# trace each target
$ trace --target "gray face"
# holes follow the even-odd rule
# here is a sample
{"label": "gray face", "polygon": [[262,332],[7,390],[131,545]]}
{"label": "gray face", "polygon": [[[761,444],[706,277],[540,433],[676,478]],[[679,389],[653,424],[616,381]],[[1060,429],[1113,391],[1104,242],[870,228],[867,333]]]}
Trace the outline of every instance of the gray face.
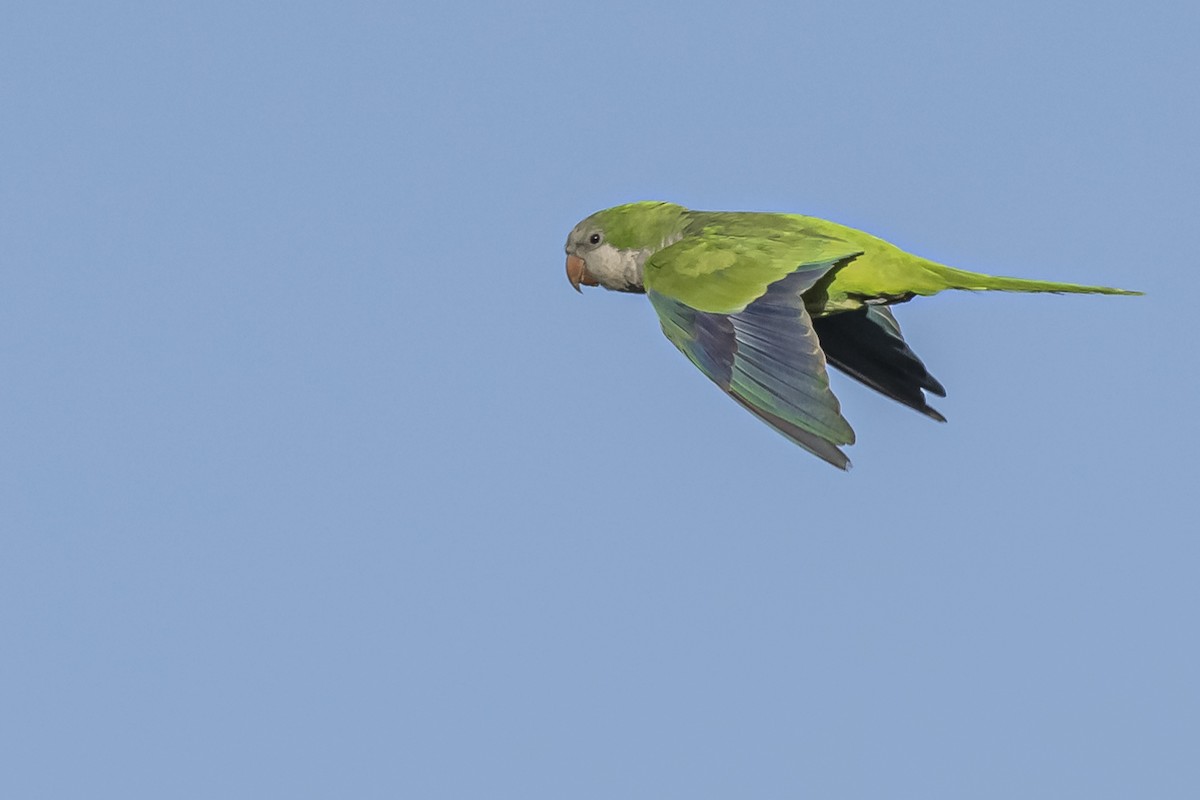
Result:
{"label": "gray face", "polygon": [[591,281],[610,290],[626,292],[643,292],[642,277],[642,265],[649,252],[648,250],[619,250],[606,241],[603,229],[589,218],[578,224],[568,237],[565,250],[569,258],[576,257],[582,260],[586,266],[586,283]]}
{"label": "gray face", "polygon": [[569,234],[565,247],[565,252],[569,255],[578,255],[586,260],[588,253],[604,243],[604,235],[600,227],[589,218],[580,222]]}

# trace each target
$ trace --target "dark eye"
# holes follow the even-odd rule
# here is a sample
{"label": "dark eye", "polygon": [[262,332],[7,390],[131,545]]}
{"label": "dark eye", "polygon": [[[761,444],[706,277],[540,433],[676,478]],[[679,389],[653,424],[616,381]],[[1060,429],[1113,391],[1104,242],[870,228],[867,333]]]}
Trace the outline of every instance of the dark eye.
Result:
{"label": "dark eye", "polygon": [[589,238],[589,244],[596,245],[600,243],[602,238],[600,233],[593,233]]}

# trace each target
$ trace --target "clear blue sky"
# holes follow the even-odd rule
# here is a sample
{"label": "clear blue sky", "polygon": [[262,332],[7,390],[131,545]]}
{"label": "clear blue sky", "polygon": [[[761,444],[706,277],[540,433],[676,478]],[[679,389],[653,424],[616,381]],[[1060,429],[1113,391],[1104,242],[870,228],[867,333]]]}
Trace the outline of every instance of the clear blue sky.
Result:
{"label": "clear blue sky", "polygon": [[[1195,520],[1200,376],[1194,336],[1198,287],[1200,15],[1195,3],[864,3],[474,4],[446,3],[7,3],[0,15],[0,790],[4,798],[1085,798],[1200,797],[1200,540]],[[834,387],[860,437],[847,475],[795,448],[728,401],[665,341],[644,298],[570,290],[563,273],[563,239],[591,211],[634,199],[668,199],[697,208],[800,211],[861,227],[938,261],[983,271],[1144,289],[1145,298],[943,294],[897,310],[910,341],[949,390],[940,426],[837,375]]]}

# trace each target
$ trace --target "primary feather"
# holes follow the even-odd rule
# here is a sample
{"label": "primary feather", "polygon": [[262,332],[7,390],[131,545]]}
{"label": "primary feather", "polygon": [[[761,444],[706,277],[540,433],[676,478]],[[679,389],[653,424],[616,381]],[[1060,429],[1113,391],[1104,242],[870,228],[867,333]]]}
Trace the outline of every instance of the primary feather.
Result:
{"label": "primary feather", "polygon": [[803,292],[838,262],[810,264],[769,285],[763,295],[736,313],[724,314],[701,311],[651,289],[647,293],[661,320],[665,334],[703,373],[746,408],[800,446],[843,469],[849,462],[837,446],[854,442],[854,433],[840,412],[840,404],[830,389],[825,358],[803,301]]}
{"label": "primary feather", "polygon": [[924,391],[945,398],[945,389],[928,371],[924,364],[908,346],[891,311],[885,306],[865,306],[854,311],[826,315],[814,321],[815,330],[830,364],[875,390],[937,421],[945,422],[945,418],[927,403]]}

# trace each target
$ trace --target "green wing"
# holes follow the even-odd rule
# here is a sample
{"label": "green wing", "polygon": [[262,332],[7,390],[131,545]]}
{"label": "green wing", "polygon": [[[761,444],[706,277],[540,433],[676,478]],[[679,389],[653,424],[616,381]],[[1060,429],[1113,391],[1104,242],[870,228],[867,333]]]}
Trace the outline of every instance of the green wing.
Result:
{"label": "green wing", "polygon": [[807,270],[826,264],[841,265],[862,254],[861,246],[819,231],[804,217],[753,213],[717,213],[691,212],[692,225],[682,240],[655,253],[644,263],[644,287],[669,297],[699,311],[727,314],[738,312],[763,295],[771,284],[798,270]]}
{"label": "green wing", "polygon": [[850,462],[838,447],[855,441],[853,431],[840,412],[840,404],[830,389],[824,356],[802,297],[825,273],[854,259],[856,251],[838,253],[831,240],[788,241],[791,237],[766,238],[727,236],[709,231],[706,235],[681,241],[656,253],[645,264],[645,287],[667,337],[704,373],[736,401],[792,441],[839,468],[847,468]]}

